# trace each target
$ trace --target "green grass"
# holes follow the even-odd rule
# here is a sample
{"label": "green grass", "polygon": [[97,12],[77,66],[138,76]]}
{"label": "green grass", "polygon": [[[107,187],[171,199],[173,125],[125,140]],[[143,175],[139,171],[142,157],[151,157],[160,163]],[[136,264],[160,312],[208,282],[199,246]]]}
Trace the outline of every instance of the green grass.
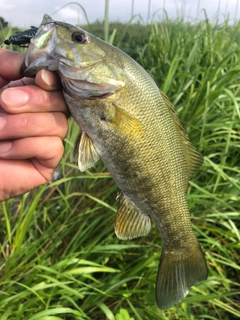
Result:
{"label": "green grass", "polygon": [[[167,20],[163,24],[156,23],[148,27],[149,37],[142,48],[139,44],[133,55],[148,71],[174,104],[178,114],[193,144],[204,156],[204,164],[189,184],[188,198],[194,230],[205,253],[209,271],[208,280],[193,288],[183,303],[165,311],[156,308],[154,287],[161,248],[161,239],[155,225],[147,236],[131,241],[121,241],[116,238],[113,228],[116,205],[117,188],[101,162],[89,171],[82,173],[68,160],[78,128],[72,121],[65,142],[65,153],[60,166],[61,175],[60,179],[16,199],[12,199],[1,204],[0,223],[0,319],[48,320],[67,319],[116,320],[220,319],[240,319],[239,299],[240,293],[239,279],[240,219],[240,108],[240,54],[239,45],[240,25],[230,26],[227,21],[222,25],[210,25],[207,20],[196,25],[185,24],[182,20],[171,22]],[[119,42],[122,47],[130,45]],[[117,30],[115,41],[120,36]]]}

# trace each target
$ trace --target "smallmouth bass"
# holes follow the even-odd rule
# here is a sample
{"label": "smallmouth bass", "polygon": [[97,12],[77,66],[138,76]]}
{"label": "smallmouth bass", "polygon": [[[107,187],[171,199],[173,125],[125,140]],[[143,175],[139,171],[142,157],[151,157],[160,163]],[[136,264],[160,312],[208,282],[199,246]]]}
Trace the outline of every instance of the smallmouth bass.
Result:
{"label": "smallmouth bass", "polygon": [[151,227],[151,219],[155,222],[162,236],[163,245],[156,283],[156,300],[159,308],[166,309],[179,302],[187,295],[191,286],[207,278],[207,268],[203,253],[191,227],[186,195],[189,180],[202,164],[202,157],[191,144],[180,123],[168,98],[160,92],[156,84],[144,69],[125,53],[81,29],[66,23],[55,21],[45,14],[43,20],[35,36],[31,40],[22,69],[25,76],[34,76],[41,69],[56,71],[61,80],[64,97],[72,116],[81,129],[74,146],[73,155],[78,154],[78,165],[81,172],[91,167],[101,158],[121,191],[115,222],[115,233],[119,239],[130,239],[147,234]]}

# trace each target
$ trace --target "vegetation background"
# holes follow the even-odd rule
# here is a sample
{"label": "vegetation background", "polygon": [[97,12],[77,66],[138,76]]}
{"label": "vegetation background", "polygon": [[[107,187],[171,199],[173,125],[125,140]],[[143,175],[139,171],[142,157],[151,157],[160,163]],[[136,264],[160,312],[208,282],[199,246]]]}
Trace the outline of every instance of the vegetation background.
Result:
{"label": "vegetation background", "polygon": [[[227,20],[222,24],[209,23],[207,16],[204,22],[187,23],[181,18],[171,22],[166,15],[165,21],[147,25],[129,23],[125,25],[119,23],[99,22],[82,27],[121,48],[139,62],[151,75],[164,93],[168,95],[193,144],[204,156],[204,164],[189,184],[188,199],[194,230],[206,256],[209,272],[208,280],[192,288],[187,298],[180,304],[168,310],[158,310],[155,301],[155,282],[161,248],[161,238],[155,226],[147,236],[130,241],[121,241],[116,238],[113,227],[116,208],[117,187],[101,162],[83,174],[79,172],[76,165],[70,162],[69,157],[78,128],[71,119],[65,143],[65,153],[54,181],[16,199],[11,199],[0,204],[0,320],[57,320],[64,319],[119,320],[218,319],[240,319],[240,268],[239,264],[240,232],[240,182],[240,85],[240,23],[233,25]],[[16,31],[12,28],[2,24],[0,35],[0,44]],[[18,47],[9,46],[14,50],[26,51]]]}

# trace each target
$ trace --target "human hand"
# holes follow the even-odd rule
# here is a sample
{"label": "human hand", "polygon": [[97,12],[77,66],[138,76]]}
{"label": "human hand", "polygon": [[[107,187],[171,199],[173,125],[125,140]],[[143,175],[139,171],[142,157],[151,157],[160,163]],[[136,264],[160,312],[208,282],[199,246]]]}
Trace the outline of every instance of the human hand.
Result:
{"label": "human hand", "polygon": [[22,78],[20,71],[23,61],[24,55],[12,52],[4,49],[0,49],[0,160],[0,201],[23,194],[38,186],[46,183],[50,181],[54,172],[62,157],[64,149],[62,142],[67,132],[67,120],[68,110],[60,90],[61,86],[58,77],[54,73],[44,70],[37,73],[35,79],[29,78]]}

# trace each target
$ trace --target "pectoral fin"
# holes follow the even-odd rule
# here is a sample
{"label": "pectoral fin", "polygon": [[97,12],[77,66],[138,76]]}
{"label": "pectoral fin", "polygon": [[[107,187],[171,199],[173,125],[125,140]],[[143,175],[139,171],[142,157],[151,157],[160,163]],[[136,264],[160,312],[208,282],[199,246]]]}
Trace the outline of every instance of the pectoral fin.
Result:
{"label": "pectoral fin", "polygon": [[75,141],[73,149],[71,154],[70,161],[75,162],[77,159],[79,170],[82,172],[91,167],[98,161],[100,157],[96,149],[91,140],[87,135],[85,132],[80,132],[77,137]]}
{"label": "pectoral fin", "polygon": [[149,216],[142,214],[140,210],[126,197],[123,195],[121,195],[116,216],[115,223],[115,232],[118,238],[123,240],[126,239],[130,239],[138,237],[145,235],[150,231],[151,227],[151,222]]}

